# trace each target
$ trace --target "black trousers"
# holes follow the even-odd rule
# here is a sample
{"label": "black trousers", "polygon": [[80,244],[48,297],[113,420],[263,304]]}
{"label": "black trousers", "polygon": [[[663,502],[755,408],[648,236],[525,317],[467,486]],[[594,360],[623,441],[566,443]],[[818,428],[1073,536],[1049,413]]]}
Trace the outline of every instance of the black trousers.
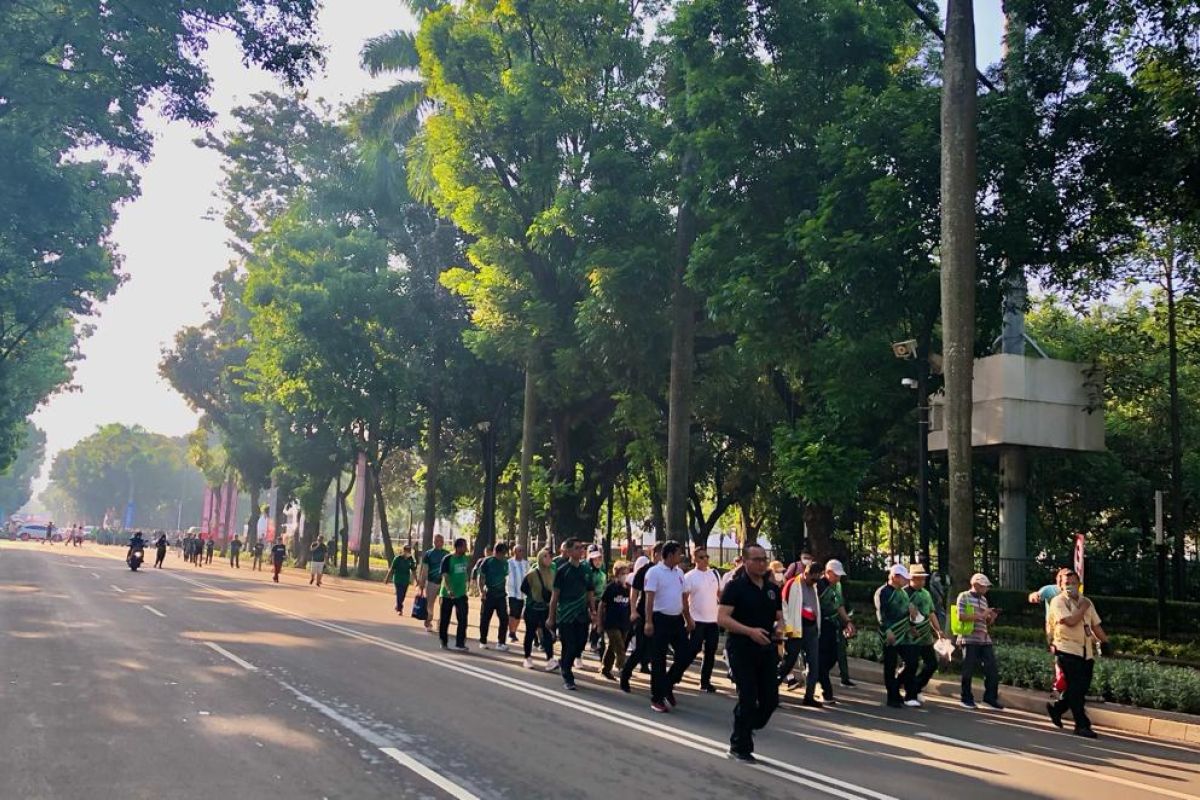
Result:
{"label": "black trousers", "polygon": [[451,611],[453,610],[456,616],[456,647],[465,647],[467,631],[468,599],[465,595],[453,598],[441,597],[439,628],[439,637],[443,645],[447,645]]}
{"label": "black trousers", "polygon": [[581,656],[586,645],[589,627],[589,620],[585,615],[577,619],[569,622],[559,622],[557,626],[559,639],[561,643],[560,670],[564,683],[574,683],[572,668],[575,660]]}
{"label": "black trousers", "polygon": [[804,626],[800,637],[792,637],[785,640],[784,647],[784,658],[779,667],[778,682],[782,683],[794,669],[801,654],[807,667],[805,698],[812,699],[820,675],[819,642],[817,629],[815,624]]}
{"label": "black trousers", "polygon": [[230,559],[231,567],[240,568],[240,552],[231,552]]}
{"label": "black trousers", "polygon": [[911,693],[905,695],[905,699],[914,699],[917,694],[921,693],[937,670],[938,658],[932,644],[914,644],[906,646],[909,652],[900,680],[902,685],[911,688]]}
{"label": "black trousers", "polygon": [[668,649],[673,650],[675,659],[686,657],[688,650],[688,638],[685,621],[682,615],[669,615],[655,612],[652,619],[654,628],[651,644],[651,702],[662,702],[671,689],[666,662]]}
{"label": "black trousers", "polygon": [[998,703],[998,674],[993,645],[989,644],[965,644],[962,667],[961,690],[961,699],[965,702],[974,702],[971,682],[977,666],[983,667],[985,681],[984,702],[993,703]]}
{"label": "black trousers", "polygon": [[716,622],[696,622],[688,642],[685,654],[676,656],[669,675],[669,682],[672,687],[681,681],[684,674],[690,667],[697,656],[703,653],[700,682],[702,688],[710,685],[720,633],[720,629]]}
{"label": "black trousers", "polygon": [[488,593],[483,597],[480,627],[480,643],[487,645],[487,633],[493,614],[497,616],[497,642],[502,644],[506,640],[508,625],[508,600],[506,594],[494,595]]}
{"label": "black trousers", "polygon": [[738,701],[733,712],[733,730],[730,740],[730,750],[739,753],[753,753],[753,732],[765,727],[779,703],[777,672],[778,666],[778,654],[774,643],[764,647],[756,645],[743,637],[732,637],[728,651],[738,695]]}
{"label": "black trousers", "polygon": [[1064,674],[1067,685],[1060,699],[1054,705],[1056,713],[1061,714],[1069,710],[1072,715],[1076,730],[1091,729],[1091,724],[1085,709],[1085,701],[1092,682],[1095,662],[1072,654],[1058,652],[1055,659]]}
{"label": "black trousers", "polygon": [[651,649],[649,641],[644,633],[643,620],[640,618],[632,624],[633,649],[626,661],[621,671],[621,680],[626,683],[630,680],[635,669],[640,665],[646,664],[650,657]]}
{"label": "black trousers", "polygon": [[162,565],[165,559],[166,553],[166,549],[157,549],[156,554],[155,568],[161,568]]}
{"label": "black trousers", "polygon": [[403,611],[406,595],[409,587],[409,583],[396,583],[395,585],[396,601],[395,610],[399,612]]}
{"label": "black trousers", "polygon": [[[888,703],[898,703],[903,701],[905,697],[911,697],[915,695],[914,687],[915,671],[910,662],[911,656],[910,647],[906,645],[889,645],[885,644],[883,650],[883,673]],[[903,669],[896,671],[903,663]]]}
{"label": "black trousers", "polygon": [[544,628],[548,617],[548,610],[541,610],[533,609],[527,604],[524,611],[524,620],[525,626],[523,646],[524,646],[524,658],[530,658],[535,639],[539,640],[547,661],[553,657],[553,639]]}
{"label": "black trousers", "polygon": [[[840,618],[824,619],[818,643],[818,682],[822,689],[824,701],[830,701],[834,699],[834,695],[830,675],[835,662],[840,664],[839,651],[844,651],[844,642]],[[842,672],[844,677],[849,672]]]}

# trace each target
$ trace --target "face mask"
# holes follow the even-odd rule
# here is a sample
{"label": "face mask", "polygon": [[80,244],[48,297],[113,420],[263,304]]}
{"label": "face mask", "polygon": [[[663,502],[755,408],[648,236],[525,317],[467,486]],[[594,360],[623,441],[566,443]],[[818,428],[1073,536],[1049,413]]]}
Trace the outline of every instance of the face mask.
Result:
{"label": "face mask", "polygon": [[1073,585],[1066,586],[1066,592],[1070,598],[1074,599],[1078,598],[1080,593],[1078,584]]}
{"label": "face mask", "polygon": [[801,558],[801,563],[805,566],[807,566],[812,563],[812,559],[810,558]]}

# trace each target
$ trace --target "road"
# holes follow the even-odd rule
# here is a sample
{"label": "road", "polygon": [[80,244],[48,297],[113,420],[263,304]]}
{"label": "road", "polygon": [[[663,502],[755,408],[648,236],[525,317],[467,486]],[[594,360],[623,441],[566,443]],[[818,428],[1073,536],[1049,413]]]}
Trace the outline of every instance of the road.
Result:
{"label": "road", "polygon": [[844,690],[837,709],[801,709],[793,693],[756,744],[762,763],[750,767],[724,759],[733,700],[726,685],[715,695],[698,695],[694,674],[682,688],[676,712],[661,716],[649,711],[644,679],[627,696],[600,676],[594,658],[577,671],[580,691],[567,694],[556,675],[521,669],[519,652],[444,653],[416,621],[395,616],[384,588],[349,582],[315,589],[295,570],[273,585],[267,572],[186,566],[172,551],[165,570],[128,571],[114,548],[52,546],[0,541],[0,799],[211,798],[631,798],[635,797],[740,798],[838,797],[853,800],[904,798],[1200,798],[1200,748],[1107,731],[1095,742],[1056,731],[1046,719],[1016,711],[971,713],[937,697],[920,710],[888,710],[875,684]]}

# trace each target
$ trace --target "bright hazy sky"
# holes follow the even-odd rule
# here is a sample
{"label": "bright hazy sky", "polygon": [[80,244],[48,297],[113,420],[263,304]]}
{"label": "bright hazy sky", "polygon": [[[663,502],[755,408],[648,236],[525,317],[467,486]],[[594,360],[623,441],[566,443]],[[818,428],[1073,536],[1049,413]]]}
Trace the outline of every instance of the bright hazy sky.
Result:
{"label": "bright hazy sky", "polygon": [[[80,390],[57,395],[33,416],[35,423],[47,433],[47,461],[37,488],[40,492],[55,452],[68,448],[106,422],[120,422],[175,436],[192,431],[197,417],[156,372],[161,352],[181,327],[200,323],[205,317],[212,274],[225,267],[230,257],[220,219],[206,220],[220,176],[218,155],[191,144],[200,132],[184,124],[155,120],[151,126],[157,137],[153,158],[142,170],[142,196],[122,210],[114,234],[128,280],[94,320],[95,333],[81,344],[85,359],[78,365],[75,381]],[[413,24],[398,2],[387,0],[328,0],[319,25],[328,50],[327,70],[309,86],[309,97],[323,97],[335,106],[388,82],[373,82],[358,66],[358,53],[365,40],[386,31]],[[214,36],[207,58],[214,81],[212,105],[218,114],[217,130],[229,123],[228,111],[258,91],[280,88],[277,82],[265,73],[244,67],[232,37]],[[991,63],[999,58],[1000,22],[999,0],[977,1],[979,63]]]}

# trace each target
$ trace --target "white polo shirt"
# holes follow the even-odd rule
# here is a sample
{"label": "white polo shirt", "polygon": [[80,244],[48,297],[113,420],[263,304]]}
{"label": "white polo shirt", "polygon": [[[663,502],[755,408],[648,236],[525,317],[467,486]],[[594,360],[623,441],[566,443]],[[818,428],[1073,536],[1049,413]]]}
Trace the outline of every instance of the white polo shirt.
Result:
{"label": "white polo shirt", "polygon": [[684,590],[689,596],[689,602],[692,619],[696,622],[711,623],[716,623],[717,619],[720,581],[713,569],[701,570],[697,568],[690,571],[684,576]]}
{"label": "white polo shirt", "polygon": [[683,609],[684,573],[677,567],[671,568],[662,563],[650,567],[645,576],[645,591],[654,593],[653,612],[673,616],[681,616]]}

